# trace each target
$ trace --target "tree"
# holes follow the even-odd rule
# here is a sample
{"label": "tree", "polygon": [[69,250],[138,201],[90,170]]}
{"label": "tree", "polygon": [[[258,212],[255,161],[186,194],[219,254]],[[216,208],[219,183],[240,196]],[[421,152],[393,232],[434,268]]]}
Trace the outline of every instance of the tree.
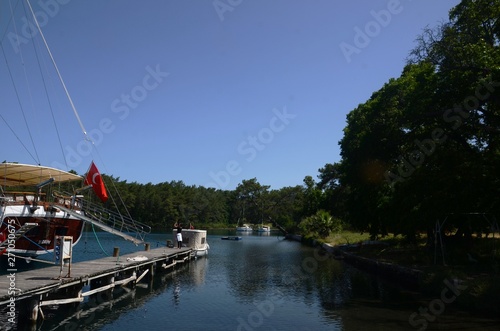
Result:
{"label": "tree", "polygon": [[334,163],[332,164],[328,163],[323,167],[318,170],[319,173],[318,177],[319,181],[317,184],[318,189],[322,191],[322,201],[319,208],[327,211],[333,216],[344,220],[346,211],[345,206],[348,191],[346,186],[341,185],[341,179],[342,175],[340,163]]}
{"label": "tree", "polygon": [[340,185],[347,192],[346,215],[349,221],[361,229],[367,229],[374,235],[393,231],[412,236],[419,231],[429,229],[436,220],[451,212],[500,211],[499,179],[494,169],[500,168],[500,69],[499,34],[500,0],[465,0],[450,11],[450,21],[434,29],[426,29],[418,39],[418,43],[400,77],[390,80],[367,101],[349,113],[341,142]]}
{"label": "tree", "polygon": [[317,212],[321,204],[322,196],[322,192],[318,189],[314,180],[311,176],[306,176],[303,181],[304,183],[304,198],[303,215],[310,216]]}
{"label": "tree", "polygon": [[239,208],[239,218],[242,220],[250,219],[252,224],[262,223],[265,218],[264,212],[268,207],[268,190],[271,186],[261,185],[255,177],[249,180],[243,180],[237,187],[235,191],[236,197],[236,203]]}
{"label": "tree", "polygon": [[303,206],[305,202],[304,190],[302,186],[285,187],[278,190],[271,190],[268,197],[269,201],[268,209],[265,214],[268,214],[270,219],[278,223],[290,232],[295,231],[303,216]]}

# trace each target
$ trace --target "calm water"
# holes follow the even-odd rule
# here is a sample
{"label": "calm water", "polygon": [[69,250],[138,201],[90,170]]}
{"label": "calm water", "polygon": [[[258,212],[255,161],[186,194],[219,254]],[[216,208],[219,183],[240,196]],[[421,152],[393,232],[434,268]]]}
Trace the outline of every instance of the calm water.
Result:
{"label": "calm water", "polygon": [[[414,320],[422,322],[411,326],[408,318],[421,307],[428,307],[433,298],[422,298],[417,295],[394,286],[336,260],[321,255],[315,250],[276,236],[242,235],[242,241],[222,241],[220,236],[236,234],[227,231],[209,232],[208,240],[211,248],[208,257],[193,261],[171,272],[160,274],[149,283],[141,283],[134,289],[117,289],[110,300],[86,301],[77,308],[65,306],[56,310],[45,310],[46,320],[31,330],[232,330],[417,330],[424,326],[422,318]],[[428,323],[427,330],[498,330],[500,325],[496,321],[474,318],[453,310],[452,302],[434,321]],[[86,233],[74,251],[74,262],[104,256],[101,247],[110,254],[115,246],[120,246],[121,255],[138,249],[134,246],[108,234],[99,233],[97,241],[93,233]],[[148,239],[154,248],[162,245],[172,235],[151,235]]]}

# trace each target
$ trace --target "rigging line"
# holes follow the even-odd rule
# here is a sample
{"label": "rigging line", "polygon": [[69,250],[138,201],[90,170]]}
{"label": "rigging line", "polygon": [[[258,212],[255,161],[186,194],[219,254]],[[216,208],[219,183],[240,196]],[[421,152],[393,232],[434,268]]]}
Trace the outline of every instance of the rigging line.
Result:
{"label": "rigging line", "polygon": [[[28,125],[25,112],[20,99],[19,93],[14,80],[5,52],[3,45],[0,44],[0,48],[2,49],[2,53],[4,57],[7,67],[8,73],[14,88],[16,97],[22,113],[25,124],[28,130],[28,133],[34,147],[34,143],[32,135]],[[16,134],[17,139],[21,142],[22,146],[27,150],[30,155],[34,160],[37,164],[40,164],[39,158],[37,153],[36,152],[36,148],[35,150],[36,158],[31,154],[27,148],[22,142]],[[14,134],[16,133],[9,127]],[[5,119],[3,120],[7,123]]]}
{"label": "rigging line", "polygon": [[[14,89],[15,89],[17,98],[29,136],[32,146],[36,155],[35,159],[32,154],[28,151],[27,147],[23,144],[23,146],[33,158],[37,164],[40,164],[40,159],[36,149],[34,141],[26,116],[24,109],[22,105],[18,91],[11,71],[3,45],[0,45],[2,48],[2,52],[4,56],[7,67]],[[27,78],[26,69],[24,65],[24,61],[23,54],[19,42],[19,38],[16,38],[17,42],[18,50],[20,54],[21,63],[23,68],[25,79],[27,83],[28,87],[28,92],[30,96],[30,99],[33,110],[34,109],[32,96],[31,91],[29,87],[29,83]],[[11,14],[11,21],[14,17],[14,11],[13,13],[11,2],[9,1],[10,8]],[[15,35],[19,37],[15,21],[13,25],[15,31]],[[16,8],[19,3],[18,1]]]}
{"label": "rigging line", "polygon": [[23,147],[27,152],[33,159],[36,162],[34,163],[38,163],[34,156],[31,153],[28,149],[23,143],[19,137],[15,132],[9,125],[3,116],[0,113],[0,116],[4,122],[17,139],[20,142]]}
{"label": "rigging line", "polygon": [[[47,85],[43,72],[41,64],[40,57],[38,53],[37,48],[35,44],[34,38],[31,38],[33,48],[34,52],[36,58],[40,73],[40,76],[42,80],[45,94],[50,111],[54,127],[59,144],[64,161],[67,169],[69,169],[67,162],[66,157],[64,157],[64,147],[63,149],[61,138],[56,121],[53,108],[52,103],[50,99],[47,87]],[[26,7],[25,9],[24,7],[26,16],[28,16],[26,12]]]}
{"label": "rigging line", "polygon": [[37,243],[31,239],[24,235],[23,234],[22,238],[25,239],[33,244],[42,250],[46,251],[45,252],[53,255],[54,254],[50,252],[50,251],[45,248],[41,246]]}
{"label": "rigging line", "polygon": [[[132,219],[132,217],[121,196],[115,184],[113,179],[111,178],[110,182],[113,187],[114,191],[118,197],[121,204],[124,208],[126,212],[126,216],[127,216]],[[95,147],[95,151],[99,159],[101,164],[103,164],[105,172],[109,173],[100,155],[99,151]],[[117,211],[121,210],[118,207],[117,203],[114,198],[113,194],[109,194],[110,197],[113,202],[113,204]],[[104,177],[102,180],[103,180],[104,183]],[[120,215],[121,217],[121,213],[119,213]]]}
{"label": "rigging line", "polygon": [[26,0],[31,12],[36,26],[44,43],[53,65],[65,92],[69,102],[76,117],[82,131],[84,135],[87,140],[91,141],[87,134],[85,129],[76,109],[62,77],[46,40],[43,33],[35,14],[31,5],[30,0]]}
{"label": "rigging line", "polygon": [[[10,0],[9,0],[9,4],[10,8],[11,16],[8,21],[6,25],[7,28],[6,29],[4,33],[1,37],[0,42],[1,44],[4,40],[6,35],[7,35],[8,27],[13,19],[14,16],[13,13],[17,8],[17,7],[22,0],[18,1],[16,5],[15,6],[14,10],[12,9],[12,5]],[[19,46],[19,36],[16,30],[16,34],[15,35],[18,46]]]}
{"label": "rigging line", "polygon": [[45,260],[33,258],[34,257],[24,256],[16,255],[11,253],[11,257],[12,256],[16,258],[23,259],[27,262],[30,263],[28,262],[34,261],[48,264],[52,265],[54,265],[56,264],[52,261]]}

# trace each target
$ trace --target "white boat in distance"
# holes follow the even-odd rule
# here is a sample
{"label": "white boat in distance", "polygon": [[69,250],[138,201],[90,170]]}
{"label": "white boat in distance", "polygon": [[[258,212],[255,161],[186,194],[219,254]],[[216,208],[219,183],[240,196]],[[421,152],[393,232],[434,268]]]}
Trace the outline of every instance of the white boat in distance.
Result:
{"label": "white boat in distance", "polygon": [[253,231],[252,227],[251,227],[247,224],[243,224],[243,226],[240,226],[236,227],[236,231]]}
{"label": "white boat in distance", "polygon": [[260,232],[270,232],[271,230],[272,229],[268,226],[260,226],[257,231]]}

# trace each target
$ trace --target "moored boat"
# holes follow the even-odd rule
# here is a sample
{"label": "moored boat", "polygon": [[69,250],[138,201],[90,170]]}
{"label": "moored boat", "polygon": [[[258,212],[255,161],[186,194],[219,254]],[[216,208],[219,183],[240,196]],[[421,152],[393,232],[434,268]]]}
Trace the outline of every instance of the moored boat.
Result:
{"label": "moored boat", "polygon": [[[56,236],[70,237],[73,245],[77,244],[81,237],[85,224],[91,224],[137,244],[144,243],[144,235],[150,232],[150,227],[135,221],[129,216],[122,215],[118,211],[126,210],[125,206],[115,206],[115,211],[106,210],[103,204],[93,202],[81,193],[91,187],[104,204],[108,197],[103,180],[93,161],[85,178],[74,173],[54,168],[42,166],[38,154],[37,147],[43,145],[46,154],[48,152],[53,163],[57,163],[54,158],[52,134],[56,134],[62,148],[62,143],[50,100],[53,96],[47,92],[42,98],[36,98],[38,102],[31,101],[32,106],[36,105],[36,121],[31,123],[25,120],[28,133],[18,132],[19,128],[15,125],[8,125],[11,120],[14,124],[18,120],[15,113],[10,113],[11,106],[7,106],[12,119],[1,117],[7,126],[38,165],[33,165],[5,162],[0,164],[0,254],[31,257],[54,252]],[[19,97],[25,94],[17,87],[34,85],[41,91],[46,91],[50,77],[58,77],[78,123],[90,148],[94,148],[95,144],[86,132],[49,48],[34,11],[31,18],[22,16],[29,26],[37,29],[33,35],[41,38],[53,65],[55,76],[51,75],[49,67],[41,67],[42,61],[34,61],[38,68],[31,68],[28,61],[9,61],[3,51],[8,72],[15,72],[20,68],[14,68],[13,64],[19,63],[23,69],[26,85],[19,83],[14,75],[10,75],[13,95],[21,113],[26,115],[27,109]],[[32,141],[36,153],[31,153],[22,142],[23,137]],[[47,126],[43,119],[48,117],[50,112],[55,129]],[[37,131],[43,134],[34,138],[31,125],[36,125]],[[6,89],[4,104],[9,105],[9,93]],[[4,141],[4,145],[12,146],[13,139]],[[35,57],[27,56],[33,60],[44,53],[39,52]],[[67,160],[69,156],[63,153],[63,157]],[[17,60],[18,54],[11,55]],[[11,20],[15,21],[14,12]]]}
{"label": "moored boat", "polygon": [[260,232],[266,233],[271,231],[271,228],[268,226],[263,226],[263,225],[259,227],[257,231]]}
{"label": "moored boat", "polygon": [[[204,256],[208,255],[209,245],[207,241],[207,231],[198,229],[182,229],[182,246],[190,248],[195,252],[196,256]],[[177,238],[178,237],[174,236],[174,247],[177,247]]]}
{"label": "moored boat", "polygon": [[[0,184],[2,193],[0,197],[0,255],[7,253],[23,257],[33,257],[54,252],[56,236],[71,237],[73,246],[77,244],[81,238],[85,223],[92,224],[103,230],[114,234],[137,244],[144,243],[144,235],[150,232],[150,227],[125,216],[104,208],[100,205],[89,201],[76,191],[72,194],[63,194],[55,190],[56,185],[60,187],[67,183],[80,181],[80,186],[84,178],[76,174],[48,167],[13,163],[0,163]],[[97,172],[89,172],[86,177],[92,177],[94,182],[101,175]]]}
{"label": "moored boat", "polygon": [[241,226],[236,227],[236,231],[246,232],[247,231],[251,231],[253,230],[252,227],[251,228],[248,224],[244,224]]}
{"label": "moored boat", "polygon": [[[54,185],[68,182],[82,180],[81,176],[53,168],[12,163],[1,163],[0,168],[0,185],[2,189],[2,196],[0,196],[0,255],[7,251],[11,253],[26,256],[35,256],[53,252],[55,236],[72,236],[73,245],[77,244],[81,237],[84,225],[81,220],[63,211],[57,207],[68,206],[73,203],[77,208],[75,199],[57,199],[50,195],[55,193],[51,190]],[[81,213],[79,209],[76,213]]]}
{"label": "moored boat", "polygon": [[240,236],[224,236],[226,237],[221,237],[221,240],[228,240],[237,241],[242,240],[242,237]]}

